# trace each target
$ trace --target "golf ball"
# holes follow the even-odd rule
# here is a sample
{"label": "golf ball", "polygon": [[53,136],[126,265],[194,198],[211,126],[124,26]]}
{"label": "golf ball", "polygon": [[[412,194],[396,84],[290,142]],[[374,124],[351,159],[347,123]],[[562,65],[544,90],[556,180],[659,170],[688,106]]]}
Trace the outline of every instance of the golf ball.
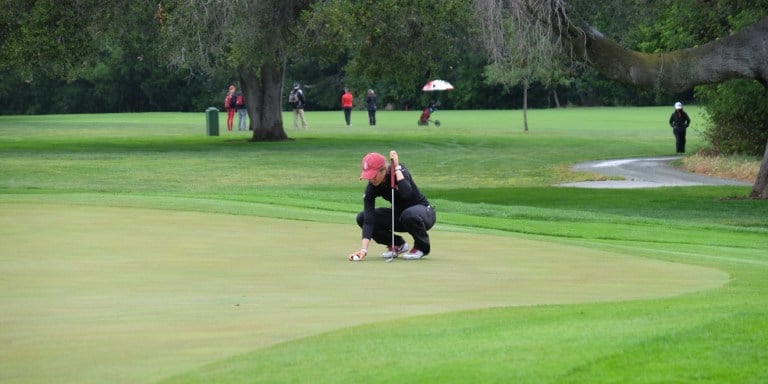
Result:
{"label": "golf ball", "polygon": [[359,261],[361,260],[360,256],[356,255],[353,255],[351,259],[353,261]]}

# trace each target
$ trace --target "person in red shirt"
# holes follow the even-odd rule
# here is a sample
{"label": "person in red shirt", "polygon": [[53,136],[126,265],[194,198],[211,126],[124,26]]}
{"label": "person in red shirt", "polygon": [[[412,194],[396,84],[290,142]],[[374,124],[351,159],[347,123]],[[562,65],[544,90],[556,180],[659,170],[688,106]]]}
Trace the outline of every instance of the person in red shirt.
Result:
{"label": "person in red shirt", "polygon": [[347,126],[350,126],[351,120],[351,113],[353,105],[353,96],[349,90],[349,89],[345,87],[344,92],[341,98],[341,105],[344,112],[345,121]]}

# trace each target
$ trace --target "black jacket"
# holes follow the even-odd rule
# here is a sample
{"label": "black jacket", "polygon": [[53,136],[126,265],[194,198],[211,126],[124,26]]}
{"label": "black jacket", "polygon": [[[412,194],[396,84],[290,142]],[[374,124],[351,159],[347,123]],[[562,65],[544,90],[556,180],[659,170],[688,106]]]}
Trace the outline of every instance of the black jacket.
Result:
{"label": "black jacket", "polygon": [[[385,176],[384,182],[377,186],[374,185],[370,182],[367,184],[363,198],[364,202],[364,215],[363,238],[372,238],[374,227],[375,205],[375,198],[380,197],[387,201],[391,201],[392,197],[392,193],[390,183],[390,172],[393,170],[388,170]],[[396,182],[396,186],[394,195],[395,199],[395,214],[398,218],[401,212],[406,209],[415,205],[422,205],[426,206],[430,205],[426,197],[420,192],[411,175],[404,165],[400,163],[404,179]]]}
{"label": "black jacket", "polygon": [[375,95],[367,95],[366,100],[367,110],[376,110],[377,108],[377,100]]}
{"label": "black jacket", "polygon": [[686,112],[682,110],[675,110],[670,117],[669,122],[670,125],[673,129],[673,131],[685,131],[690,123],[690,119]]}

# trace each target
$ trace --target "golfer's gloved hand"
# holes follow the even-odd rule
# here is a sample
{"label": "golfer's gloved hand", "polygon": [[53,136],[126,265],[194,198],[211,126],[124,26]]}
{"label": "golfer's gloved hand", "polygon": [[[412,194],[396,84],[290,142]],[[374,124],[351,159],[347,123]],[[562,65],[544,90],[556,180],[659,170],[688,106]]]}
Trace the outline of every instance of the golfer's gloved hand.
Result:
{"label": "golfer's gloved hand", "polygon": [[360,261],[367,255],[367,251],[361,249],[349,255],[348,259],[350,260],[348,261]]}

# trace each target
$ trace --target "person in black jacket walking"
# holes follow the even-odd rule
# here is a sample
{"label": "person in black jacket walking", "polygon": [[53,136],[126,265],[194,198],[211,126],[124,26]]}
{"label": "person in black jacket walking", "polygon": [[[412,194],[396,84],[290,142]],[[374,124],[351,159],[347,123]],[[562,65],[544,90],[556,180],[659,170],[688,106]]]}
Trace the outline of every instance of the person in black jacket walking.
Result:
{"label": "person in black jacket walking", "polygon": [[[403,258],[409,260],[421,259],[430,253],[431,249],[430,239],[427,231],[432,228],[436,221],[435,211],[425,196],[421,193],[408,170],[400,163],[397,152],[393,150],[389,152],[393,169],[388,166],[385,156],[378,153],[367,153],[363,159],[360,178],[368,181],[363,198],[364,210],[357,215],[357,222],[362,230],[361,249],[349,255],[349,261],[361,261],[367,254],[370,241],[389,246],[387,251],[381,255],[389,260],[403,254]],[[394,194],[394,209],[395,227],[392,229],[392,209],[388,207],[376,208],[375,203],[377,196],[389,201],[393,200],[390,182],[390,172],[394,172],[396,183]],[[394,234],[394,244],[390,244],[394,231],[399,232],[407,232],[413,237],[414,247],[409,249],[407,242],[400,235]]]}
{"label": "person in black jacket walking", "polygon": [[686,135],[686,131],[690,123],[690,119],[686,112],[683,109],[682,103],[676,102],[674,106],[675,110],[670,117],[669,123],[673,130],[673,133],[676,139],[676,153],[685,153]]}

